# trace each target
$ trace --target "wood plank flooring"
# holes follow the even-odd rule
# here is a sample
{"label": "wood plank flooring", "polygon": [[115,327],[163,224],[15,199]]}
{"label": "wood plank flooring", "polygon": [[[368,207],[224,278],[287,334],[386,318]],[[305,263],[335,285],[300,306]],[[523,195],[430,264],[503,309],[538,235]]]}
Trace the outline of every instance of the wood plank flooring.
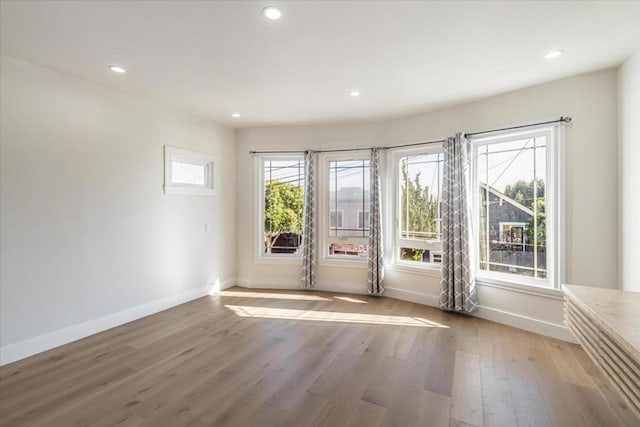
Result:
{"label": "wood plank flooring", "polygon": [[472,317],[442,312],[433,308],[393,299],[312,291],[256,291],[232,288],[0,368],[0,426],[13,426],[475,426],[639,426],[639,422],[580,347]]}

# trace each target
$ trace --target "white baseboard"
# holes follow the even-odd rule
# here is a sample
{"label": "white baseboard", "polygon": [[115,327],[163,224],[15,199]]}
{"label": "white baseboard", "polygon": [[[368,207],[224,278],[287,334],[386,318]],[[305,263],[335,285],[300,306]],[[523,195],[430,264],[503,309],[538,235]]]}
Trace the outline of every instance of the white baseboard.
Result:
{"label": "white baseboard", "polygon": [[576,340],[565,325],[545,321],[493,308],[487,307],[481,305],[478,311],[471,314],[483,319],[492,321],[535,333],[564,341],[577,344]]}
{"label": "white baseboard", "polygon": [[[250,289],[267,289],[290,290],[301,290],[301,281],[267,280],[258,280],[238,279],[235,285]],[[343,293],[360,294],[366,294],[366,285],[348,284],[334,284],[318,283],[314,288],[314,290]]]}
{"label": "white baseboard", "polygon": [[223,281],[218,280],[208,286],[209,290],[210,288],[209,294],[212,294],[217,292],[237,285],[238,279],[234,278],[230,278]]}
{"label": "white baseboard", "polygon": [[217,281],[205,287],[192,290],[173,296],[157,300],[71,326],[59,330],[5,346],[0,348],[0,366],[8,364],[39,353],[86,337],[167,309],[210,294],[214,288],[225,289],[235,284],[235,279],[230,279],[223,281]]}
{"label": "white baseboard", "polygon": [[412,291],[398,288],[390,287],[386,287],[385,290],[384,295],[390,297],[406,301],[435,307],[439,307],[439,297],[435,295]]}
{"label": "white baseboard", "polygon": [[273,280],[259,280],[237,279],[236,284],[238,286],[250,289],[289,289],[291,290],[296,289],[300,289],[301,285],[299,281]]}
{"label": "white baseboard", "polygon": [[[565,325],[554,323],[480,305],[480,310],[471,314],[477,317],[557,339],[573,343],[577,342]],[[414,291],[386,286],[384,296],[435,307],[439,307],[439,296]],[[300,283],[296,281],[262,281],[239,279],[236,285],[252,289],[300,289]],[[366,294],[366,290],[363,286],[353,285],[337,285],[319,284],[313,289],[324,291],[347,293]]]}

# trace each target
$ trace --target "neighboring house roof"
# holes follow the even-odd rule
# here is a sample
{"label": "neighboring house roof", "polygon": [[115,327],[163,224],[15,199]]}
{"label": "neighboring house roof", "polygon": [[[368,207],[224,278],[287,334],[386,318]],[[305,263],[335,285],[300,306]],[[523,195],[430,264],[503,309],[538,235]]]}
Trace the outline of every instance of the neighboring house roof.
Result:
{"label": "neighboring house roof", "polygon": [[496,196],[502,201],[505,201],[510,204],[531,216],[535,215],[534,214],[533,210],[525,206],[511,198],[507,196],[503,193],[492,187],[487,184],[481,184],[480,185]]}

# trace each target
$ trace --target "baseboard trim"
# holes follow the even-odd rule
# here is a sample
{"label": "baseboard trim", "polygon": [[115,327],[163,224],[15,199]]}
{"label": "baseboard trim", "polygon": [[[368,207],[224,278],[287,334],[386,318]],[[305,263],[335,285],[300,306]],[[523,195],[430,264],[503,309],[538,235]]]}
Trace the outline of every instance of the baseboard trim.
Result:
{"label": "baseboard trim", "polygon": [[217,281],[204,287],[187,291],[177,295],[157,300],[94,319],[22,341],[4,346],[0,348],[0,366],[8,364],[25,358],[115,327],[156,313],[207,295],[216,289],[225,289],[232,286],[237,282],[234,278],[223,281]]}
{"label": "baseboard trim", "polygon": [[578,343],[569,330],[565,325],[545,321],[526,316],[504,311],[490,307],[480,306],[479,311],[472,313],[476,317],[492,321],[549,337],[576,344]]}
{"label": "baseboard trim", "polygon": [[215,294],[215,293],[232,287],[237,285],[238,279],[236,278],[230,278],[223,281],[216,280],[216,281],[208,286],[209,290],[209,294]]}
{"label": "baseboard trim", "polygon": [[390,297],[406,301],[434,307],[439,307],[439,297],[435,295],[428,294],[414,291],[391,287],[386,287],[384,295]]}
{"label": "baseboard trim", "polygon": [[244,288],[251,289],[283,289],[287,290],[300,289],[300,282],[296,281],[284,281],[280,280],[276,281],[262,280],[257,280],[239,279],[236,281],[236,285]]}
{"label": "baseboard trim", "polygon": [[[249,289],[268,289],[291,290],[301,290],[301,281],[283,281],[279,280],[275,281],[238,279],[235,285]],[[351,285],[340,284],[320,283],[313,288],[315,290],[331,292],[357,294],[366,294],[366,285],[349,284]]]}

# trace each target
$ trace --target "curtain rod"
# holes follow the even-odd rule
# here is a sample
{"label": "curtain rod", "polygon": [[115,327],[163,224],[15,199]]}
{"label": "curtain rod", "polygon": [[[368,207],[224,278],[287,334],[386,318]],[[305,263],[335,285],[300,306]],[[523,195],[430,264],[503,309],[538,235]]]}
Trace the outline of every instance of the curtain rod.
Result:
{"label": "curtain rod", "polygon": [[[517,126],[488,130],[464,134],[469,137],[473,136],[501,131],[519,129],[547,124],[560,123],[569,123],[572,121],[571,117],[566,117],[562,116],[558,119],[549,121]],[[442,139],[441,140],[427,141],[396,145],[377,147],[381,149],[391,149],[434,144],[442,143],[446,140]],[[258,154],[300,154],[305,152],[305,150],[272,150],[268,151],[249,151],[249,154],[253,155]],[[358,151],[367,151],[374,147],[359,147],[357,148],[331,149],[321,150],[313,150],[314,152],[319,153]]]}
{"label": "curtain rod", "polygon": [[501,131],[518,129],[542,125],[546,124],[561,123],[570,123],[573,119],[570,117],[566,117],[562,116],[558,119],[544,122],[541,122],[530,124],[510,127],[488,130],[464,134],[467,136],[473,136]]}
{"label": "curtain rod", "polygon": [[[428,141],[405,144],[400,145],[388,146],[381,146],[376,148],[383,149],[390,149],[408,147],[413,146],[434,144],[439,143],[443,143],[445,140],[438,140],[436,141]],[[300,154],[305,152],[305,150],[270,150],[268,151],[249,151],[250,155],[259,154]],[[369,151],[372,147],[359,147],[357,148],[334,149],[316,150],[312,150],[316,153],[348,152],[357,151]]]}

